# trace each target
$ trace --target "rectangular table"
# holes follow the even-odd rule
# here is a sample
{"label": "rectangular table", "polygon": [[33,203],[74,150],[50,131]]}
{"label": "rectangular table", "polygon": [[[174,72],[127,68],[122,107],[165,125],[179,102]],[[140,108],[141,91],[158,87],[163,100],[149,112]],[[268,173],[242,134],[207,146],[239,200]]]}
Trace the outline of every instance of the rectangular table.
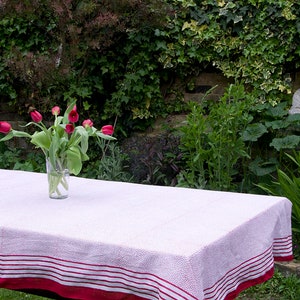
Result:
{"label": "rectangular table", "polygon": [[274,260],[292,260],[291,219],[291,203],[287,198],[181,188],[155,186],[95,180],[75,177],[70,177],[70,195],[68,199],[60,200],[49,199],[47,191],[47,175],[31,172],[0,170],[0,287],[11,289],[41,289],[54,292],[66,298],[81,299],[173,299],[177,300],[232,299],[241,291],[249,286],[268,280],[273,274]]}

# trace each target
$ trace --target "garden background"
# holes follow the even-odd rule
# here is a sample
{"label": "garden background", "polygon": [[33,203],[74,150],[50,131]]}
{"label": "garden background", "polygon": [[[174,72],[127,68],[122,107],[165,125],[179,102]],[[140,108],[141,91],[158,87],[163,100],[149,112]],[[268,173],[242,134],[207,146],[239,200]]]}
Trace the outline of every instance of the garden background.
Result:
{"label": "garden background", "polygon": [[[295,235],[300,231],[299,164],[300,114],[289,114],[293,95],[300,86],[300,3],[295,0],[240,0],[236,1],[214,0],[199,1],[193,0],[84,0],[32,0],[28,1],[2,0],[0,6],[0,119],[12,122],[16,128],[29,122],[28,108],[33,106],[45,116],[46,121],[51,118],[51,109],[55,104],[64,107],[75,98],[81,115],[94,121],[96,128],[108,123],[115,124],[115,135],[119,141],[106,144],[91,144],[89,151],[90,160],[86,162],[80,176],[93,178],[251,193],[273,193],[287,196],[293,203],[293,228]],[[37,153],[25,142],[20,140],[0,145],[0,168],[44,171],[43,153]]]}

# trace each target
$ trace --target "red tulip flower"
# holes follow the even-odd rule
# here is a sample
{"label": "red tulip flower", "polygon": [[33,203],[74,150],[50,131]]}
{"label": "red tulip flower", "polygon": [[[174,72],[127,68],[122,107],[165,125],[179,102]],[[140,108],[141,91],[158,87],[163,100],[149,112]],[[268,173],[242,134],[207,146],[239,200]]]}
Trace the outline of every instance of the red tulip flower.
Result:
{"label": "red tulip flower", "polygon": [[0,121],[0,133],[2,133],[6,134],[10,132],[12,128],[11,124],[5,121]]}
{"label": "red tulip flower", "polygon": [[73,124],[67,124],[65,128],[65,130],[67,133],[68,134],[72,134],[73,133],[75,128]]}
{"label": "red tulip flower", "polygon": [[86,128],[89,127],[93,127],[93,122],[89,119],[87,119],[83,121],[82,126]]}
{"label": "red tulip flower", "polygon": [[71,110],[68,116],[68,118],[69,122],[74,123],[76,123],[79,119],[79,115],[76,110],[72,109],[74,110]]}
{"label": "red tulip flower", "polygon": [[114,127],[111,125],[106,125],[102,127],[101,130],[103,134],[108,135],[112,135],[114,132]]}
{"label": "red tulip flower", "polygon": [[56,106],[55,105],[52,109],[52,115],[56,115],[56,116],[60,114],[60,107]]}
{"label": "red tulip flower", "polygon": [[42,120],[43,119],[41,114],[36,110],[33,111],[32,112],[31,110],[30,115],[32,119],[35,123],[40,123]]}

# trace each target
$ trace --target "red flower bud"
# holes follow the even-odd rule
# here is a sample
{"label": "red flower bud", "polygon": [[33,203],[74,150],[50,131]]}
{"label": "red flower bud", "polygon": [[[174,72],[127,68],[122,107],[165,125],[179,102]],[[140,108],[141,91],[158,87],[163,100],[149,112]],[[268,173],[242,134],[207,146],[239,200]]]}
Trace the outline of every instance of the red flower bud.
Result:
{"label": "red flower bud", "polygon": [[58,106],[54,106],[52,109],[52,115],[56,115],[56,116],[60,114],[60,108]]}
{"label": "red flower bud", "polygon": [[71,110],[68,116],[68,120],[73,123],[77,122],[79,119],[79,115],[76,110],[72,109],[74,110]]}
{"label": "red flower bud", "polygon": [[40,123],[42,120],[43,119],[41,114],[36,110],[34,110],[30,112],[30,115],[32,119],[35,123]]}
{"label": "red flower bud", "polygon": [[89,127],[93,127],[93,122],[89,119],[87,119],[83,121],[82,126],[86,128]]}
{"label": "red flower bud", "polygon": [[11,124],[5,121],[0,121],[0,133],[2,133],[6,134],[10,132],[12,128]]}
{"label": "red flower bud", "polygon": [[73,133],[75,128],[73,124],[67,124],[65,128],[65,130],[68,134],[72,134]]}
{"label": "red flower bud", "polygon": [[106,125],[101,128],[102,133],[108,135],[112,135],[114,132],[114,127],[111,125]]}

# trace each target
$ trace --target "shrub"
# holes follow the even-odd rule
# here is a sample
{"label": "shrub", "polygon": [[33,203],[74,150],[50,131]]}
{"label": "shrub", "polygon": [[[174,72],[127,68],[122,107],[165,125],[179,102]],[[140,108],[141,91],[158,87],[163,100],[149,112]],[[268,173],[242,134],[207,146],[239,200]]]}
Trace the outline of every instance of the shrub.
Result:
{"label": "shrub", "polygon": [[254,101],[250,94],[247,95],[242,84],[238,84],[229,86],[224,95],[218,102],[208,101],[204,101],[200,104],[192,103],[191,107],[191,111],[187,117],[186,125],[181,128],[182,135],[181,139],[180,148],[183,153],[183,159],[186,164],[186,169],[180,173],[178,186],[185,186],[221,190],[236,190],[236,177],[239,173],[238,162],[241,162],[242,158],[248,157],[246,146],[241,137],[241,133],[251,120],[249,112],[250,108]]}

